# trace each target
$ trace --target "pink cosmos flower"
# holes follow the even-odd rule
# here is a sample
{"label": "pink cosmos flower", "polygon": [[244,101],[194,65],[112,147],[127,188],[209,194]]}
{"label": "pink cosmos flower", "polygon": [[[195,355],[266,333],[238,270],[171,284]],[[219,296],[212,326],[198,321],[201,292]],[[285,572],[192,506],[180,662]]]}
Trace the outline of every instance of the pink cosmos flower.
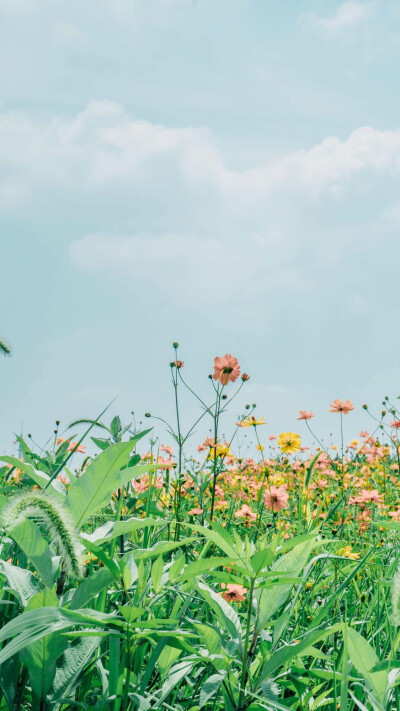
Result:
{"label": "pink cosmos flower", "polygon": [[264,496],[264,501],[267,508],[275,512],[286,508],[288,503],[289,495],[285,487],[283,486],[277,487],[273,485],[269,489],[265,491]]}
{"label": "pink cosmos flower", "polygon": [[[149,488],[150,478],[148,474],[147,474],[142,477],[140,481],[132,481],[132,483],[135,493],[141,493],[145,491]],[[163,485],[163,480],[159,477],[152,477],[151,483],[152,487],[158,489],[162,489]]]}
{"label": "pink cosmos flower", "polygon": [[277,439],[277,436],[272,434],[270,435],[269,436],[269,440],[272,441]]}
{"label": "pink cosmos flower", "polygon": [[246,520],[247,521],[255,521],[257,517],[257,516],[247,504],[243,504],[241,508],[237,511],[235,513],[235,517],[242,518]]}
{"label": "pink cosmos flower", "polygon": [[335,399],[330,406],[329,412],[334,413],[341,413],[346,415],[351,411],[356,409],[350,400],[343,401],[339,399]]}
{"label": "pink cosmos flower", "polygon": [[74,452],[85,453],[87,448],[87,447],[81,444],[79,444],[76,448],[77,442],[71,441],[68,447],[68,452],[71,452],[72,450],[76,451]]}
{"label": "pink cosmos flower", "polygon": [[400,427],[400,420],[395,420],[390,422],[390,426],[396,429],[399,429]]}
{"label": "pink cosmos flower", "polygon": [[367,431],[360,431],[359,436],[362,438],[369,438],[369,432]]}
{"label": "pink cosmos flower", "polygon": [[315,416],[314,413],[315,412],[310,411],[300,410],[299,413],[299,417],[298,415],[297,420],[307,420],[311,419]]}
{"label": "pink cosmos flower", "polygon": [[170,456],[172,456],[173,452],[173,448],[171,446],[167,446],[161,443],[160,450],[164,452]]}
{"label": "pink cosmos flower", "polygon": [[188,511],[188,515],[199,515],[203,513],[203,509],[199,507],[196,507]]}
{"label": "pink cosmos flower", "polygon": [[228,583],[229,584],[222,584],[223,589],[224,587],[225,592],[218,593],[218,595],[222,596],[226,602],[236,602],[245,600],[245,594],[248,590],[241,585]]}
{"label": "pink cosmos flower", "polygon": [[369,503],[369,502],[373,503],[378,504],[382,503],[383,495],[379,495],[378,489],[370,490],[363,489],[360,495],[350,499],[349,503],[362,504]]}
{"label": "pink cosmos flower", "polygon": [[227,383],[236,381],[240,374],[240,366],[238,360],[230,354],[227,354],[222,357],[216,357],[214,360],[214,371],[212,378],[221,382],[224,387]]}

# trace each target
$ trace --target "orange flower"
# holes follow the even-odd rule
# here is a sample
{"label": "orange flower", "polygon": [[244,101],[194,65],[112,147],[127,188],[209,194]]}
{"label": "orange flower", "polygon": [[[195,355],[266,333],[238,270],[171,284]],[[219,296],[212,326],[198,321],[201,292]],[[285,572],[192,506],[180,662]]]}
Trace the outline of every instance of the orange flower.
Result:
{"label": "orange flower", "polygon": [[351,411],[356,409],[350,400],[343,401],[339,399],[335,399],[330,406],[329,412],[334,413],[341,413],[346,415]]}
{"label": "orange flower", "polygon": [[245,600],[245,595],[244,595],[247,591],[247,589],[241,585],[237,584],[233,584],[227,583],[229,584],[224,584],[220,585],[225,589],[225,592],[218,593],[218,595],[222,596],[226,602],[236,602]]}
{"label": "orange flower", "polygon": [[224,387],[227,383],[236,381],[240,374],[240,366],[238,360],[230,354],[227,354],[222,357],[216,357],[214,360],[214,371],[212,378],[221,382]]}

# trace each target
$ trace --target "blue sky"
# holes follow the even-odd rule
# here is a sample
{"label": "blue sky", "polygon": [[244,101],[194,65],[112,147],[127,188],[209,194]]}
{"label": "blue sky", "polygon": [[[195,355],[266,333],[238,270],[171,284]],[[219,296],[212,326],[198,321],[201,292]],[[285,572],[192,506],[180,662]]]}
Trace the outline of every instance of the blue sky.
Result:
{"label": "blue sky", "polygon": [[399,2],[227,0],[73,0],[0,0],[0,192],[1,334],[13,347],[13,358],[0,361],[0,451],[11,450],[15,431],[31,432],[42,443],[59,417],[64,425],[76,417],[97,415],[114,396],[117,400],[110,410],[127,419],[131,410],[173,417],[169,375],[172,340],[179,340],[187,378],[205,395],[214,356],[233,352],[251,377],[242,399],[232,410],[232,424],[244,402],[255,402],[269,423],[268,433],[301,429],[295,419],[300,407],[316,411],[315,429],[325,436],[338,430],[338,419],[326,413],[332,398],[353,399],[358,409],[345,420],[349,438],[371,424],[360,406],[365,401],[379,409],[383,395],[400,395],[400,338],[397,321],[400,209],[400,94],[397,87],[400,56],[400,9]]}

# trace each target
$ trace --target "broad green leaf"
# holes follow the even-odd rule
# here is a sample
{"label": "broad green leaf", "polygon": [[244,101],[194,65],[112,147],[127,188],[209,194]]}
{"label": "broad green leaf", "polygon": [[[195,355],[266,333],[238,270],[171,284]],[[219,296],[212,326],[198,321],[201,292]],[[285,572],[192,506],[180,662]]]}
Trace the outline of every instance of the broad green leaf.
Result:
{"label": "broad green leaf", "polygon": [[223,672],[221,673],[215,674],[208,677],[204,682],[200,690],[199,705],[200,710],[211,698],[215,696],[223,682],[227,673]]}
{"label": "broad green leaf", "polygon": [[58,700],[62,698],[68,698],[74,691],[80,676],[83,672],[86,664],[90,661],[101,640],[101,637],[83,637],[77,639],[70,643],[58,661],[54,680],[48,696],[50,702],[58,706]]}
{"label": "broad green leaf", "polygon": [[79,609],[87,605],[89,601],[103,590],[112,585],[115,580],[114,574],[106,567],[101,567],[83,581],[75,590],[71,599],[70,605],[71,609]]}
{"label": "broad green leaf", "polygon": [[134,549],[133,552],[135,559],[139,560],[143,560],[155,557],[159,555],[167,553],[178,548],[182,547],[186,545],[193,544],[193,538],[187,538],[180,541],[160,541],[150,548],[146,549]]}
{"label": "broad green leaf", "polygon": [[229,634],[231,638],[241,641],[241,626],[239,617],[233,607],[226,602],[223,598],[202,582],[198,580],[198,587],[201,594],[220,619],[221,624]]}
{"label": "broad green leaf", "polygon": [[52,587],[56,570],[53,562],[49,545],[42,536],[38,527],[32,520],[28,519],[10,530],[8,534],[19,546],[31,561],[42,579],[45,585],[50,588]]}
{"label": "broad green leaf", "polygon": [[[36,696],[40,699],[44,699],[54,679],[56,668],[56,661],[58,657],[65,649],[67,642],[59,633],[54,633],[46,636],[39,640],[34,642],[20,651],[20,655],[21,661],[28,667],[30,681],[32,689]],[[59,602],[57,596],[51,591],[46,589],[31,598],[26,608],[27,612],[51,606],[58,607]]]}
{"label": "broad green leaf", "polygon": [[144,529],[150,527],[157,527],[163,526],[167,525],[164,519],[159,519],[147,518],[143,519],[137,518],[131,518],[123,521],[108,521],[91,533],[82,532],[81,537],[86,540],[99,544],[99,545],[121,535],[125,535],[134,531]]}
{"label": "broad green leaf", "polygon": [[48,635],[61,630],[66,630],[77,625],[104,626],[118,628],[124,623],[114,616],[92,610],[74,611],[65,608],[51,607],[47,607],[24,612],[6,624],[0,631],[0,642],[11,640],[0,650],[0,665],[29,645]]}
{"label": "broad green leaf", "polygon": [[350,660],[374,692],[378,700],[382,703],[384,702],[385,694],[388,687],[388,672],[385,670],[374,672],[370,670],[379,663],[379,658],[372,647],[365,638],[349,626],[347,630],[348,652]]}
{"label": "broad green leaf", "polygon": [[161,555],[156,558],[152,564],[151,569],[151,578],[154,589],[157,594],[159,592],[163,570],[163,559]]}
{"label": "broad green leaf", "polygon": [[[51,479],[45,472],[37,470],[30,464],[22,461],[17,458],[3,455],[4,456],[0,456],[0,461],[4,461],[21,470],[28,476],[42,489],[44,489]],[[53,495],[57,496],[63,502],[66,494],[66,489],[62,482],[55,478],[51,483],[53,491]]]}
{"label": "broad green leaf", "polygon": [[67,501],[78,530],[88,518],[96,513],[108,504],[112,493],[116,491],[129,481],[152,469],[149,465],[140,465],[123,469],[129,461],[134,442],[130,441],[112,445],[102,452],[95,458],[82,475],[71,483],[67,496]]}
{"label": "broad green leaf", "polygon": [[203,526],[190,524],[185,524],[185,526],[202,534],[205,538],[209,540],[219,547],[229,558],[232,561],[240,559],[241,557],[234,547],[231,537],[222,536],[220,532]]}
{"label": "broad green leaf", "polygon": [[[266,623],[279,609],[287,600],[292,590],[293,584],[288,583],[284,584],[278,582],[270,588],[256,590],[256,597],[258,605],[258,610],[257,629],[262,630]],[[289,573],[294,576],[298,576],[306,565],[312,549],[315,544],[315,536],[311,540],[307,540],[297,545],[288,553],[278,559],[273,566],[272,569],[280,574],[285,573]]]}
{"label": "broad green leaf", "polygon": [[0,561],[0,571],[6,578],[9,588],[18,595],[21,604],[24,608],[32,597],[43,590],[43,584],[39,578],[30,571],[11,564],[5,561]]}
{"label": "broad green leaf", "polygon": [[338,623],[328,629],[320,630],[313,630],[305,635],[300,642],[293,644],[283,646],[272,655],[263,665],[260,675],[260,682],[270,677],[283,665],[292,659],[302,654],[304,650],[340,630],[343,628],[342,623]]}

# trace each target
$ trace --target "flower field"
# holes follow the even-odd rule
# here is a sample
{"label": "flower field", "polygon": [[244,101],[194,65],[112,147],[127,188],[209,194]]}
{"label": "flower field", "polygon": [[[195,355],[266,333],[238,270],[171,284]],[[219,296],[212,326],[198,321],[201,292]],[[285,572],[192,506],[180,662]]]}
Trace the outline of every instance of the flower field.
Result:
{"label": "flower field", "polygon": [[[297,431],[273,434],[265,418],[250,403],[236,416],[234,400],[250,378],[231,354],[216,358],[204,394],[197,394],[187,382],[175,342],[170,370],[176,419],[170,424],[156,414],[147,413],[145,430],[103,413],[94,420],[77,420],[62,432],[58,421],[46,447],[38,448],[30,437],[18,438],[19,456],[0,456],[0,619],[0,710],[92,709],[116,711],[162,709],[177,711],[239,711],[262,709],[377,711],[400,708],[399,676],[400,608],[399,540],[400,526],[400,410],[387,396],[377,412],[364,405],[366,429],[349,442],[344,435],[355,405],[348,399],[326,403],[337,426],[338,441],[326,445],[318,433],[318,419],[312,411],[300,410]],[[189,392],[198,414],[186,430],[182,426],[181,392]],[[210,436],[196,443],[196,431],[205,423]]]}

